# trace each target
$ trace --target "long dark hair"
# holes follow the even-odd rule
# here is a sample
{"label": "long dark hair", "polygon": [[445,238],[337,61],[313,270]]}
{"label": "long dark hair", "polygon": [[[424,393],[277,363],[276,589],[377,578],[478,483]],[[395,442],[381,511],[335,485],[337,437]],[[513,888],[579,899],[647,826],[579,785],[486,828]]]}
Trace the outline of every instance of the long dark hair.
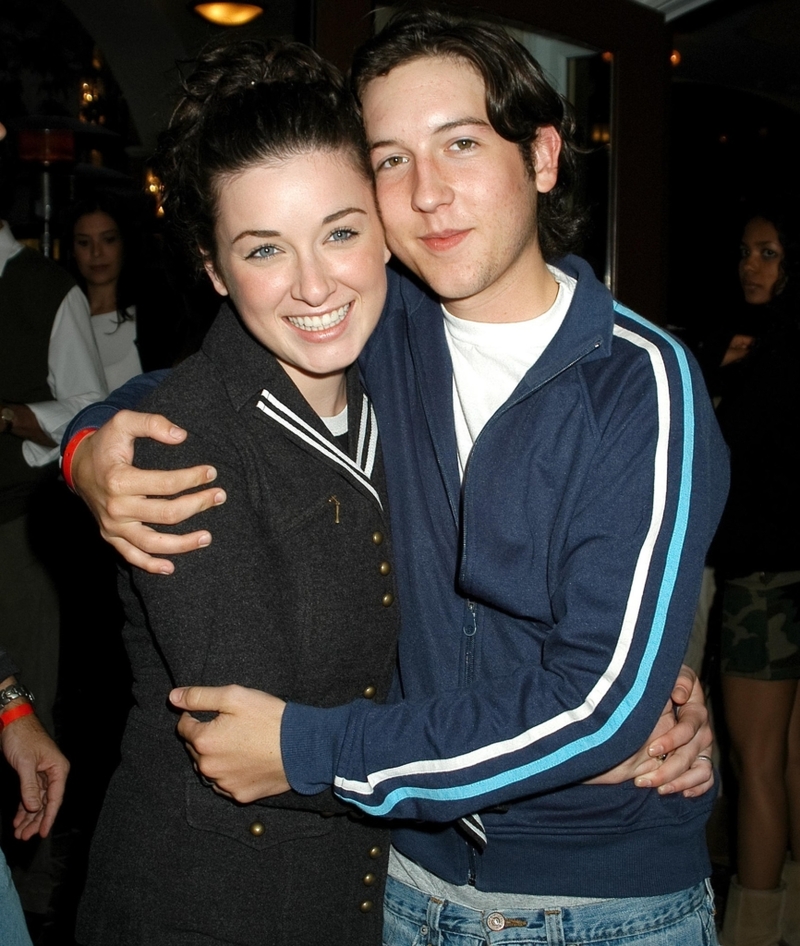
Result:
{"label": "long dark hair", "polygon": [[541,251],[546,261],[552,261],[577,247],[585,222],[585,212],[578,204],[575,193],[581,152],[575,138],[576,127],[570,106],[547,81],[539,64],[502,26],[442,7],[434,9],[412,5],[400,10],[382,31],[356,51],[351,72],[351,83],[358,98],[371,80],[385,75],[403,63],[427,57],[445,57],[467,61],[482,77],[485,85],[487,115],[494,130],[503,138],[519,145],[526,168],[534,176],[531,148],[541,126],[553,125],[562,141],[557,184],[550,192],[537,195],[538,234]]}
{"label": "long dark hair", "polygon": [[782,285],[769,304],[776,310],[788,314],[797,319],[800,314],[800,208],[796,202],[785,199],[780,200],[762,199],[747,206],[742,217],[740,234],[751,220],[762,219],[772,224],[775,228],[784,253],[780,266],[782,278]]}
{"label": "long dark hair", "polygon": [[105,213],[113,220],[119,231],[123,249],[122,265],[116,289],[117,324],[135,319],[132,309],[136,302],[141,264],[142,236],[134,221],[134,214],[123,200],[108,192],[96,191],[83,197],[69,207],[63,219],[62,236],[62,259],[82,290],[88,295],[88,287],[85,279],[78,268],[74,252],[74,234],[78,221],[84,216],[99,212]]}
{"label": "long dark hair", "polygon": [[345,152],[366,180],[372,180],[363,128],[352,96],[339,70],[302,44],[249,40],[218,43],[202,51],[190,75],[182,81],[183,90],[167,130],[160,138],[155,166],[164,185],[164,206],[167,225],[187,253],[195,269],[201,270],[207,257],[216,262],[215,222],[218,193],[225,178],[249,167],[315,151]]}

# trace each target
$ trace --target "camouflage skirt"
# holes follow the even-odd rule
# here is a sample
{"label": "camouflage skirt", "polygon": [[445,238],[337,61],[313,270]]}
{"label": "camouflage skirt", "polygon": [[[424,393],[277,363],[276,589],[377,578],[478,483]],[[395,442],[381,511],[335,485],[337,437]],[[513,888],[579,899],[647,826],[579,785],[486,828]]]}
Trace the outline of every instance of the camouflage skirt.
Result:
{"label": "camouflage skirt", "polygon": [[742,578],[726,581],[723,588],[722,642],[722,674],[766,680],[800,679],[800,571],[789,572],[757,572]]}

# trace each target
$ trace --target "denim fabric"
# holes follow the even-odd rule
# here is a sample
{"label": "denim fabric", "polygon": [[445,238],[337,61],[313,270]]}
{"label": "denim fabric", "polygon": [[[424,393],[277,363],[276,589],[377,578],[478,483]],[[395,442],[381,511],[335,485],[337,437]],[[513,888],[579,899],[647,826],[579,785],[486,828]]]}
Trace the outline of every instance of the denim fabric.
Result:
{"label": "denim fabric", "polygon": [[10,871],[1,851],[0,853],[0,945],[5,946],[32,946],[17,892],[13,884]]}
{"label": "denim fabric", "polygon": [[384,946],[539,946],[614,946],[717,946],[713,915],[713,899],[707,882],[677,893],[653,897],[616,899],[583,906],[534,910],[476,911],[428,896],[389,877],[385,893]]}

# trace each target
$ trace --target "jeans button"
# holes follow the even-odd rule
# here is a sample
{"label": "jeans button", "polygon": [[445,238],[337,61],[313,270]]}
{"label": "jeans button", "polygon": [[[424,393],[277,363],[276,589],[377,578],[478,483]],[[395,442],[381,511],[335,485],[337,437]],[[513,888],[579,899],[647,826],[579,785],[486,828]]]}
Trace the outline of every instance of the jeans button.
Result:
{"label": "jeans button", "polygon": [[505,919],[502,913],[494,912],[489,914],[486,921],[488,928],[493,931],[502,931],[505,927]]}

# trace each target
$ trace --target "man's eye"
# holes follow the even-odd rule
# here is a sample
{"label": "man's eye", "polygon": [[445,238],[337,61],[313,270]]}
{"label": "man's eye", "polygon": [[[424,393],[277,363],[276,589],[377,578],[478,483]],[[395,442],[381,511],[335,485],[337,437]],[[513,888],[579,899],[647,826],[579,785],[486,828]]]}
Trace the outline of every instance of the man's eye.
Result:
{"label": "man's eye", "polygon": [[377,170],[393,168],[401,165],[407,163],[407,159],[403,156],[399,155],[394,155],[385,159],[378,164]]}
{"label": "man's eye", "polygon": [[466,151],[471,150],[477,145],[473,139],[465,138],[456,140],[451,147],[453,150],[460,151]]}

